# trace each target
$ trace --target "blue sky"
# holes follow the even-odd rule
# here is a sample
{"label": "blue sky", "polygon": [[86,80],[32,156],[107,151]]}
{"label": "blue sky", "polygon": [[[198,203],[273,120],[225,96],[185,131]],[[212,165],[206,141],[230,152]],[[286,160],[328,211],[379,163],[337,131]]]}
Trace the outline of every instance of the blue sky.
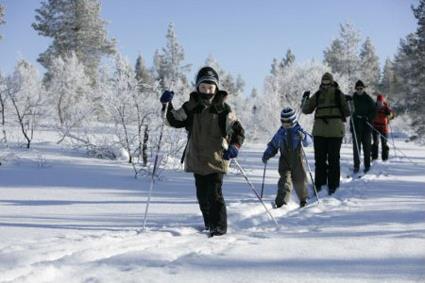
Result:
{"label": "blue sky", "polygon": [[[388,57],[392,57],[397,50],[400,38],[416,30],[416,21],[409,6],[418,4],[418,0],[358,0],[354,1],[342,0],[300,0],[296,1],[278,0],[224,0],[208,1],[182,0],[178,1],[152,0],[102,0],[102,17],[109,22],[107,29],[110,36],[117,39],[119,50],[133,63],[140,52],[150,67],[154,51],[164,46],[167,27],[171,21],[175,24],[178,39],[184,48],[186,56],[186,62],[194,65],[189,76],[192,80],[198,68],[202,66],[209,55],[215,57],[224,69],[234,74],[240,74],[247,83],[246,94],[254,87],[262,89],[264,77],[269,73],[272,58],[282,58],[290,47],[299,63],[314,58],[322,61],[323,51],[338,34],[340,23],[351,22],[360,31],[363,38],[370,36],[382,63]],[[11,71],[18,58],[25,58],[34,63],[38,55],[47,48],[51,40],[40,36],[32,29],[31,24],[34,20],[34,10],[40,6],[40,0],[0,0],[6,8],[6,25],[0,26],[0,33],[4,36],[0,43],[0,70],[7,73]],[[42,66],[38,65],[39,69],[43,72]]]}

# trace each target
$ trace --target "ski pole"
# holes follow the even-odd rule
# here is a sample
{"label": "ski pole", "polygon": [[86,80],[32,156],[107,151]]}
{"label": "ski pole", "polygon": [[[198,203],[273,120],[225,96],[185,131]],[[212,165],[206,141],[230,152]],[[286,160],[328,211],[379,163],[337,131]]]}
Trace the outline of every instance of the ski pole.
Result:
{"label": "ski pole", "polygon": [[159,165],[158,164],[160,150],[164,129],[165,123],[164,118],[165,120],[165,113],[167,109],[168,103],[162,105],[161,113],[163,121],[160,130],[160,134],[155,157],[154,164],[152,172],[150,185],[147,202],[146,205],[144,217],[143,226],[142,230],[145,230],[148,212],[152,193],[155,181],[155,174]]}
{"label": "ski pole", "polygon": [[[320,203],[317,190],[312,173],[304,148],[304,147],[301,140],[300,147],[301,145],[301,150],[304,157],[304,159],[308,169],[310,178],[312,183],[313,189],[314,192],[318,203]],[[300,107],[300,111],[298,115],[298,120],[302,112],[302,109],[307,99],[307,97],[303,97]]]}
{"label": "ski pole", "polygon": [[[393,132],[392,128],[390,123],[388,123],[388,125],[390,129],[392,141],[393,147],[395,149],[396,148],[395,143]],[[396,150],[394,150],[394,154],[396,156],[393,156],[397,158]]]}
{"label": "ski pole", "polygon": [[[307,98],[308,97],[303,95],[302,101],[301,101],[299,113],[297,115],[297,121],[298,121],[301,115],[302,111],[302,109],[307,99]],[[309,94],[310,92],[311,91],[307,91],[305,92],[304,93],[304,94],[308,92]]]}
{"label": "ski pole", "polygon": [[357,156],[360,162],[360,153],[359,146],[357,138],[356,130],[354,121],[353,110],[352,106],[350,102],[347,103],[347,104],[349,108],[350,114],[350,121],[352,129],[354,140],[357,151]]}
{"label": "ski pole", "polygon": [[254,186],[250,181],[247,176],[247,175],[244,170],[236,159],[232,159],[238,168],[245,179],[250,188],[254,193],[265,209],[267,213],[275,224],[276,224],[277,227],[279,227],[279,225],[277,221],[273,216],[269,210],[264,203],[260,196],[256,190]]}
{"label": "ski pole", "polygon": [[[393,145],[394,147],[395,152],[396,150],[400,153],[409,161],[415,165],[417,165],[419,164],[415,162],[410,159],[406,154],[396,147],[395,148],[395,144]],[[372,130],[376,132],[383,138],[388,142],[388,138],[384,136],[375,128],[368,122],[366,122],[368,126],[372,128]]]}
{"label": "ski pole", "polygon": [[263,177],[262,180],[261,194],[260,196],[262,200],[263,197],[264,188],[265,182],[266,171],[267,165],[267,160],[264,165]]}
{"label": "ski pole", "polygon": [[301,145],[301,150],[304,157],[305,163],[306,163],[310,178],[312,183],[313,189],[314,192],[317,200],[317,203],[320,203],[318,194],[316,186],[313,178],[311,169],[305,152],[304,147],[301,141],[300,147]]}

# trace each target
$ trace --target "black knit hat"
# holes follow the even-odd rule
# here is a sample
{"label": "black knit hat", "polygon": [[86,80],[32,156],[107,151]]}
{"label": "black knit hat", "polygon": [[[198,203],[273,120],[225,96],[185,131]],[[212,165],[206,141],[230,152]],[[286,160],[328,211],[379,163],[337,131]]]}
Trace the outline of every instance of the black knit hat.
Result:
{"label": "black knit hat", "polygon": [[364,87],[366,87],[364,83],[360,80],[358,80],[355,84],[355,88],[360,87],[366,88]]}
{"label": "black knit hat", "polygon": [[289,107],[285,107],[281,112],[281,122],[289,123],[294,124],[297,122],[296,115],[295,111],[291,108]]}
{"label": "black knit hat", "polygon": [[201,83],[208,83],[215,84],[217,87],[218,89],[219,83],[219,78],[217,72],[211,67],[207,66],[200,69],[196,77],[196,88],[198,88]]}

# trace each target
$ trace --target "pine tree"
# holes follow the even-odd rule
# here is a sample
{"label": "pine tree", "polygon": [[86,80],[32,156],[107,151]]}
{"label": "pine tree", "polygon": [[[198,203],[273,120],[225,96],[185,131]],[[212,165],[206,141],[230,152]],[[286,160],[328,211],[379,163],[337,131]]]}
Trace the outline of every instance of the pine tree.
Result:
{"label": "pine tree", "polygon": [[142,56],[140,55],[139,55],[136,61],[135,67],[135,71],[136,79],[138,82],[138,88],[140,93],[142,93],[146,92],[151,89],[154,83],[154,80],[151,72],[146,68],[145,63]]}
{"label": "pine tree", "polygon": [[340,39],[336,39],[331,42],[331,46],[326,50],[324,52],[324,62],[330,66],[333,73],[338,73],[342,74],[345,70],[344,69],[342,57],[344,52],[343,51],[343,45],[341,40]]}
{"label": "pine tree", "polygon": [[395,76],[393,63],[390,58],[386,58],[385,63],[383,68],[382,77],[380,85],[380,91],[390,99],[394,99],[393,94],[393,89],[395,81]]}
{"label": "pine tree", "polygon": [[369,36],[365,41],[361,48],[360,53],[360,70],[359,74],[360,74],[359,78],[368,86],[371,92],[376,91],[379,85],[380,73],[379,57],[376,54],[375,48],[372,43]]}
{"label": "pine tree", "polygon": [[224,70],[221,66],[217,61],[217,60],[210,55],[205,61],[205,65],[214,68],[218,74],[220,82],[220,88],[228,92],[229,97],[228,98],[229,103],[232,104],[232,108],[234,109],[237,114],[240,113],[244,103],[243,94],[245,86],[245,82],[239,74],[235,79],[232,74]]}
{"label": "pine tree", "polygon": [[[5,24],[4,15],[5,17],[5,10],[4,5],[3,7],[0,3],[0,25]],[[2,38],[1,33],[0,35],[0,41]]]}
{"label": "pine tree", "polygon": [[170,23],[166,35],[167,42],[165,47],[160,51],[156,51],[154,57],[154,68],[156,75],[156,79],[159,81],[162,91],[171,89],[178,93],[183,93],[187,91],[189,86],[186,73],[190,71],[191,65],[182,65],[185,59],[184,50],[178,41],[177,38],[174,25]]}
{"label": "pine tree", "polygon": [[[137,120],[138,140],[137,152],[138,159],[143,161],[142,165],[146,168],[148,160],[148,155],[147,151],[148,147],[150,126],[151,122],[151,115],[154,111],[153,112],[154,107],[149,107],[149,102],[152,102],[152,97],[154,93],[155,87],[154,79],[151,71],[146,68],[144,61],[140,54],[136,61],[135,70],[136,79],[137,81],[139,94],[133,96],[134,105],[136,109]],[[155,103],[157,102],[155,98]]]}
{"label": "pine tree", "polygon": [[416,32],[410,34],[403,40],[401,40],[399,49],[394,61],[394,69],[396,76],[400,80],[397,84],[397,91],[400,97],[404,98],[401,102],[412,117],[412,124],[417,131],[419,135],[423,137],[425,134],[425,119],[422,112],[425,110],[425,102],[422,95],[425,93],[425,0],[420,0],[419,4],[416,8],[412,7],[413,13],[418,22],[418,27]]}
{"label": "pine tree", "polygon": [[285,57],[283,60],[283,67],[288,67],[292,65],[295,61],[295,56],[292,52],[291,49],[288,49]]}
{"label": "pine tree", "polygon": [[324,62],[330,66],[333,73],[338,73],[349,78],[352,85],[358,79],[359,63],[359,58],[357,54],[360,41],[360,37],[359,33],[352,24],[347,23],[340,25],[340,29],[339,38],[332,41],[331,46],[324,51]]}
{"label": "pine tree", "polygon": [[275,76],[279,73],[280,69],[280,61],[279,63],[278,59],[274,58],[273,59],[271,66],[271,70],[270,71],[271,75]]}
{"label": "pine tree", "polygon": [[412,42],[412,49],[415,53],[413,57],[412,66],[411,64],[412,70],[410,74],[410,89],[411,91],[409,99],[413,104],[411,108],[414,115],[413,118],[413,124],[421,136],[425,136],[425,118],[423,114],[425,110],[425,102],[423,98],[425,91],[425,0],[421,0],[417,8],[412,7],[414,15],[418,22],[418,27],[415,33],[415,38]]}
{"label": "pine tree", "polygon": [[38,60],[49,72],[52,58],[69,56],[71,52],[75,53],[79,60],[86,68],[86,72],[94,83],[98,66],[102,56],[114,54],[115,50],[115,40],[108,40],[105,27],[106,22],[100,18],[100,10],[101,6],[99,0],[47,0],[41,3],[41,8],[36,10],[35,22],[32,26],[40,35],[52,38],[53,41],[46,51],[40,54]]}
{"label": "pine tree", "polygon": [[271,67],[271,74],[274,76],[276,76],[283,72],[284,72],[285,68],[286,68],[292,65],[295,61],[295,56],[292,52],[291,49],[288,49],[284,58],[283,58],[279,61],[278,59],[274,58]]}

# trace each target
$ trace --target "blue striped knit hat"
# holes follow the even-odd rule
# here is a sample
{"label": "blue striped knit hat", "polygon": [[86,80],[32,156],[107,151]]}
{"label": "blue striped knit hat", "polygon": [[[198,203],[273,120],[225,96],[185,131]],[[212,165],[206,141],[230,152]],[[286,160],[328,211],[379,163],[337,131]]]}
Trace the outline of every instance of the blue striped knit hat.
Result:
{"label": "blue striped knit hat", "polygon": [[297,122],[296,114],[294,110],[290,107],[285,107],[281,112],[281,122],[289,123],[294,124]]}

